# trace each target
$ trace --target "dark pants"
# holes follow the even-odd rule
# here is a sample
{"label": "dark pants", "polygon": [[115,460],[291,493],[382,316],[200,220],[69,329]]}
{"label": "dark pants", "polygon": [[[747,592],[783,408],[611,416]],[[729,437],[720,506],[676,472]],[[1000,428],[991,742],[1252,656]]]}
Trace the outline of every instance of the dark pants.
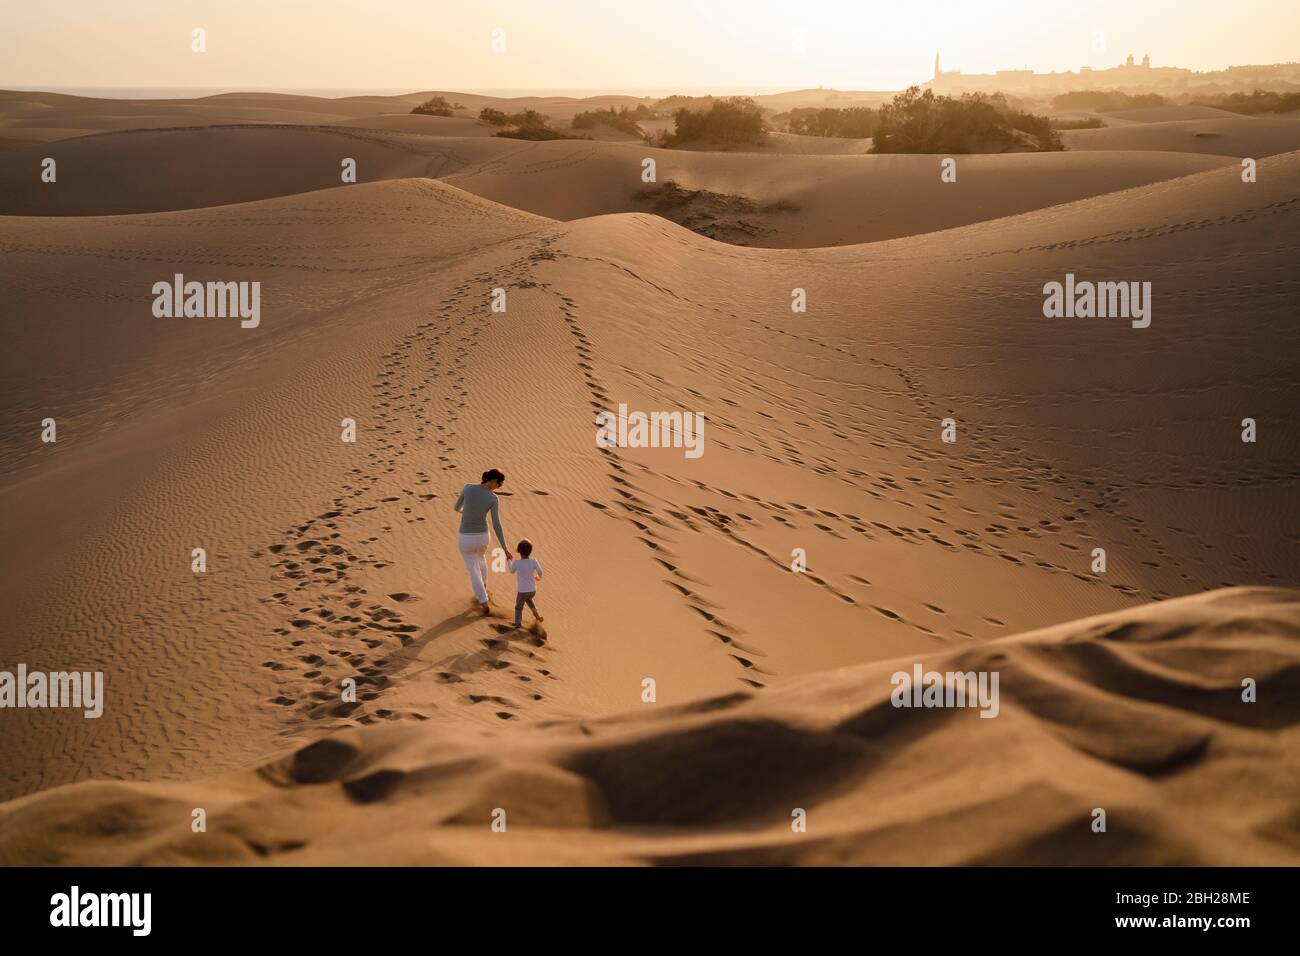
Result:
{"label": "dark pants", "polygon": [[522,613],[525,603],[533,612],[535,616],[538,612],[533,601],[536,591],[530,592],[521,592],[517,593],[515,609],[515,624],[518,626],[522,624]]}

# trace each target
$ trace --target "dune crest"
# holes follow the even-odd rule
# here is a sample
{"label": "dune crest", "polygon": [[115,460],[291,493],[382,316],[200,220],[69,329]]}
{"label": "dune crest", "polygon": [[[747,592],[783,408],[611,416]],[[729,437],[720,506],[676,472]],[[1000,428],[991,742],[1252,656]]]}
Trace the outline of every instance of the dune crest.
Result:
{"label": "dune crest", "polygon": [[[848,141],[799,137],[801,153],[668,150],[633,142],[558,141],[537,143],[495,138],[488,127],[457,117],[400,116],[336,125],[253,124],[107,132],[56,143],[16,147],[0,152],[0,215],[91,216],[154,212],[237,203],[345,186],[339,173],[344,158],[355,159],[358,184],[414,177],[438,178],[469,193],[540,216],[566,221],[621,212],[653,211],[641,174],[644,159],[655,159],[659,188],[670,181],[690,190],[706,190],[750,208],[711,232],[738,244],[778,248],[844,245],[914,235],[1025,212],[1231,165],[1227,157],[1156,151],[1159,146],[1137,145],[1128,151],[960,156],[957,183],[941,182],[938,156],[837,154]],[[61,177],[56,187],[32,188],[45,156],[57,159]],[[242,161],[234,167],[224,159],[226,150],[236,150]]]}
{"label": "dune crest", "polygon": [[[905,710],[890,704],[891,673],[912,668],[911,657],[829,672],[759,696],[744,693],[602,719],[554,722],[507,736],[407,725],[343,730],[252,771],[205,782],[137,784],[95,782],[70,785],[0,805],[0,862],[113,865],[238,864],[888,864],[1209,865],[1300,862],[1300,769],[1294,745],[1300,714],[1300,590],[1237,588],[1172,600],[917,659],[928,671],[998,671],[1001,712],[989,721],[968,710]],[[206,807],[207,833],[190,832],[192,807]],[[1254,680],[1261,703],[1243,702],[1243,679]],[[1098,807],[1106,812],[1105,832],[1093,828]],[[790,825],[803,810],[806,832]]]}

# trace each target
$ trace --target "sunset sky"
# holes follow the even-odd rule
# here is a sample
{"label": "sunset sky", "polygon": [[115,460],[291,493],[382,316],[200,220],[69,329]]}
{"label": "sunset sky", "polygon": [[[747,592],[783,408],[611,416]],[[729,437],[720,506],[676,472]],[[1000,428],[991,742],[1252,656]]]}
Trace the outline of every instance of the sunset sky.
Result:
{"label": "sunset sky", "polygon": [[[654,0],[650,2],[595,0],[187,0],[62,0],[7,5],[0,41],[0,86],[28,88],[167,88],[301,90],[421,89],[662,92],[666,90],[763,91],[824,86],[846,89],[897,89],[930,77],[937,49],[945,67],[971,72],[1027,67],[1041,71],[1113,66],[1130,53],[1151,55],[1153,64],[1208,69],[1300,59],[1300,2],[1293,0],[908,0],[904,3],[857,0]],[[191,53],[191,29],[206,29],[207,53]],[[504,29],[505,51],[492,52],[492,33]]]}

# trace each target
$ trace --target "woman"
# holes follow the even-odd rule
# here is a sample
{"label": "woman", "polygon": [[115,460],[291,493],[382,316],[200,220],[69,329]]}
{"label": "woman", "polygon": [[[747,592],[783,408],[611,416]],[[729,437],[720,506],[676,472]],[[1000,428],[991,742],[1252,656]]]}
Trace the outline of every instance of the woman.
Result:
{"label": "woman", "polygon": [[505,474],[496,469],[491,469],[483,473],[480,484],[466,484],[453,506],[461,515],[459,534],[459,550],[468,571],[475,599],[485,614],[489,613],[487,582],[488,571],[486,557],[489,541],[486,518],[490,511],[496,537],[508,560],[514,558],[507,546],[499,518],[499,500],[495,493],[505,482]]}

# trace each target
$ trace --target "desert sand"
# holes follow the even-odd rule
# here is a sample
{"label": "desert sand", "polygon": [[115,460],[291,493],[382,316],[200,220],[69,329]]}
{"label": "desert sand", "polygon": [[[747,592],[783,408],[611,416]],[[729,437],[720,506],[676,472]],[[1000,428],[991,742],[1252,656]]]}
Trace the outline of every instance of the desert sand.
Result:
{"label": "desert sand", "polygon": [[[357,862],[1295,863],[1300,840],[1294,705],[1300,661],[1295,510],[1298,442],[1287,423],[1299,378],[1293,342],[1300,147],[1266,122],[1257,183],[1243,184],[1237,158],[1165,133],[1183,120],[1077,132],[1131,137],[1084,152],[960,158],[958,183],[939,187],[935,157],[685,152],[606,142],[519,143],[394,117],[391,102],[366,102],[364,117],[280,97],[219,97],[203,129],[93,127],[91,106],[33,95],[56,128],[105,132],[0,151],[0,268],[10,332],[0,391],[9,422],[0,445],[1,591],[16,627],[0,638],[0,658],[34,668],[104,670],[109,702],[98,721],[59,711],[6,711],[0,793],[0,863]],[[494,617],[473,617],[450,504],[487,467],[505,470],[504,529],[537,543],[545,626],[512,632],[503,616],[514,582],[493,573]],[[660,181],[799,209],[764,214],[725,243],[633,206],[642,156],[656,155]],[[1002,670],[1002,714],[904,712],[889,705],[889,676],[918,662],[935,670]],[[1042,317],[1042,284],[1066,275],[1153,283],[1153,323]],[[616,406],[703,412],[708,450],[596,448],[593,414]],[[261,320],[154,318],[150,287],[179,271],[189,279],[261,282]],[[490,841],[490,814],[504,807],[519,840]],[[59,150],[59,183],[35,180],[46,146]],[[183,108],[163,102],[123,121],[170,120]],[[360,183],[338,184],[339,156],[357,157]],[[1088,829],[1096,806],[1112,814],[1107,838]],[[190,834],[192,808],[208,809],[208,833]],[[38,442],[43,418],[58,420],[58,443]],[[1241,443],[1242,418],[1259,422],[1260,442]],[[1258,681],[1260,703],[1241,702],[1241,679]],[[357,680],[362,699],[340,703],[343,679]],[[793,809],[808,811],[808,833],[791,833]],[[357,442],[339,441],[343,418],[356,420]],[[506,289],[507,312],[490,311],[492,289]],[[792,289],[806,290],[808,312],[791,312]],[[1107,549],[1107,572],[1090,570],[1095,547]],[[957,443],[940,440],[943,418],[955,419]],[[207,549],[207,573],[190,569],[196,547]]]}
{"label": "desert sand", "polygon": [[[454,125],[455,136],[433,136],[404,130],[266,124],[113,132],[0,152],[0,213],[8,215],[102,216],[223,205],[340,186],[342,159],[355,159],[360,182],[417,177],[437,177],[467,192],[546,217],[568,221],[613,213],[652,210],[654,200],[643,198],[642,160],[655,160],[657,180],[727,197],[717,211],[724,240],[748,245],[794,248],[851,244],[946,229],[1234,164],[1227,157],[1136,149],[1132,156],[1064,153],[961,156],[957,183],[941,183],[936,156],[787,154],[781,152],[727,153],[657,149],[644,144],[576,141],[530,142],[464,134],[465,119],[411,116],[391,126],[418,127],[426,119]],[[32,189],[31,181],[47,155],[56,160],[61,176],[56,188]],[[774,203],[794,204],[795,210],[762,208]],[[751,201],[758,209],[739,208],[738,198]]]}
{"label": "desert sand", "polygon": [[581,111],[633,105],[641,101],[631,96],[598,96],[586,98],[532,96],[507,98],[442,91],[429,91],[390,96],[319,97],[301,94],[261,93],[230,93],[187,99],[120,99],[37,92],[0,90],[0,129],[58,128],[112,130],[251,123],[290,124],[317,124],[340,120],[407,114],[416,106],[439,94],[458,107],[455,118],[475,118],[485,105],[511,112],[534,109],[564,123]]}
{"label": "desert sand", "polygon": [[1122,122],[1157,123],[1192,120],[1217,119],[1237,119],[1246,118],[1225,110],[1213,107],[1192,105],[1164,106],[1111,111],[1100,115],[1109,120],[1117,120]]}
{"label": "desert sand", "polygon": [[[745,691],[648,713],[535,726],[518,734],[395,724],[343,730],[251,771],[199,783],[82,783],[0,805],[0,862],[97,865],[519,865],[786,865],[1188,865],[1295,864],[1296,722],[1300,715],[1295,645],[1300,639],[1300,601],[1295,590],[1239,588],[1115,613],[971,647],[926,653],[921,665],[936,672],[996,668],[1007,688],[996,720],[961,711],[921,711],[905,722],[890,701],[892,671],[913,661],[866,664],[792,682],[765,695]],[[1279,698],[1269,709],[1233,704],[1240,674],[1253,673]],[[197,835],[188,826],[193,808],[204,807],[214,825]],[[1088,826],[1099,806],[1107,812],[1107,832],[1094,834]],[[486,825],[504,810],[508,840]],[[808,829],[794,833],[789,821],[804,810]],[[99,823],[111,815],[117,822],[110,834]]]}
{"label": "desert sand", "polygon": [[[1300,125],[1293,120],[1274,117],[1243,117],[1225,113],[1223,117],[1142,122],[1099,129],[1067,130],[1062,132],[1062,139],[1068,150],[1150,150],[1254,158],[1300,149]],[[1141,113],[1156,113],[1160,111],[1128,111],[1104,116],[1124,117]]]}

